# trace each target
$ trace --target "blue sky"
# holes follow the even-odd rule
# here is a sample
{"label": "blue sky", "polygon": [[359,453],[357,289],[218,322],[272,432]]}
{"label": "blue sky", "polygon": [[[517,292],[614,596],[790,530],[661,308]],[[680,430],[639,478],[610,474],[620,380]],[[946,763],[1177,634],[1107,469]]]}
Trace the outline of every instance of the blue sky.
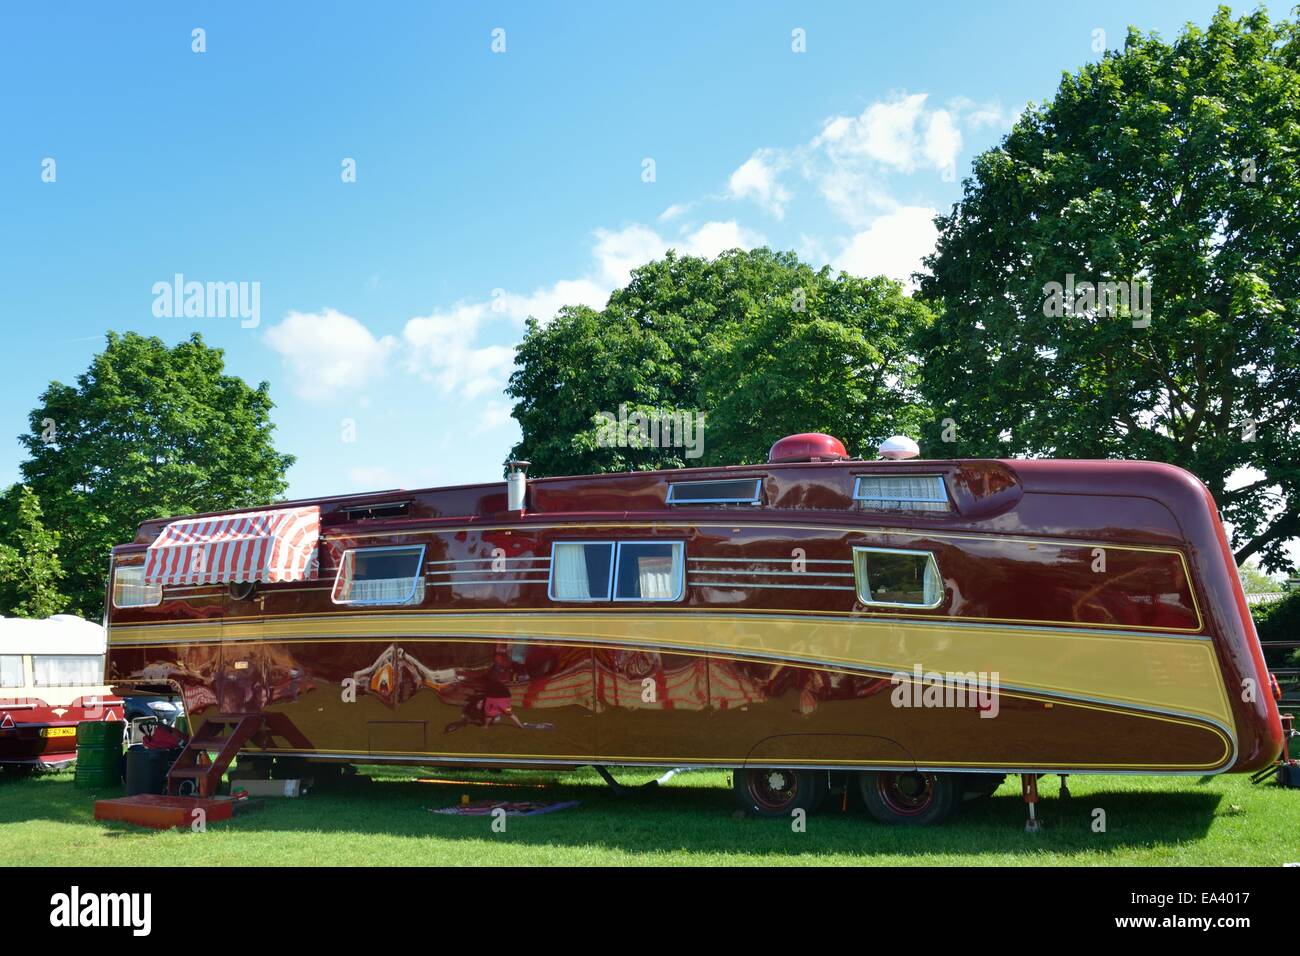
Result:
{"label": "blue sky", "polygon": [[[272,386],[278,447],[299,457],[290,474],[292,496],[497,479],[517,432],[502,390],[525,314],[546,318],[568,301],[599,305],[631,268],[671,247],[710,256],[729,246],[773,245],[861,274],[908,275],[933,242],[929,216],[952,205],[975,154],[1000,140],[1021,108],[1052,96],[1062,73],[1098,57],[1093,42],[1119,47],[1128,24],[1173,37],[1187,19],[1205,25],[1214,3],[1122,1],[1085,4],[991,3],[322,4],[156,3],[7,6],[0,12],[0,299],[0,485],[17,479],[26,415],[49,380],[72,381],[101,347],[105,330],[134,330],[175,343],[196,330],[225,351],[229,371]],[[258,325],[227,317],[158,317],[153,286],[181,273],[187,281],[260,283]],[[193,29],[203,29],[206,52],[193,52]],[[804,30],[806,52],[793,51],[793,30]],[[342,182],[347,160],[355,161],[356,182]],[[492,49],[496,29],[504,31],[504,53]]]}

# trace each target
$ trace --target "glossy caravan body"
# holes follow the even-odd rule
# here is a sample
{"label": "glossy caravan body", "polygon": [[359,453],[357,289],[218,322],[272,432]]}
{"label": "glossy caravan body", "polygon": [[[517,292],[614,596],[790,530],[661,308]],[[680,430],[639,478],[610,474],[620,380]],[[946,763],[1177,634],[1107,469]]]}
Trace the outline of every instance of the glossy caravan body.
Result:
{"label": "glossy caravan body", "polygon": [[[180,692],[193,721],[207,714],[281,712],[301,732],[296,744],[267,751],[344,761],[563,766],[590,764],[926,769],[951,771],[1205,773],[1254,770],[1276,759],[1282,733],[1262,656],[1213,501],[1201,482],[1176,467],[1142,462],[844,460],[530,480],[523,511],[509,511],[505,483],[303,501],[320,509],[319,577],[238,589],[217,585],[164,588],[157,605],[110,608],[108,681],[120,692],[142,688]],[[339,568],[382,547],[418,557],[418,579],[400,603],[337,603]],[[859,555],[927,555],[925,600],[910,606],[871,594]],[[996,706],[907,706],[908,690],[934,674],[995,674]],[[674,585],[622,600],[614,578],[620,543],[650,544]],[[556,587],[557,545],[596,544],[587,554],[609,563],[610,591]],[[936,483],[943,503],[882,502],[859,492],[862,479],[910,477]],[[167,521],[143,523],[134,541],[114,549],[114,569],[139,567]],[[750,500],[694,500],[680,485],[723,481],[754,489]]]}

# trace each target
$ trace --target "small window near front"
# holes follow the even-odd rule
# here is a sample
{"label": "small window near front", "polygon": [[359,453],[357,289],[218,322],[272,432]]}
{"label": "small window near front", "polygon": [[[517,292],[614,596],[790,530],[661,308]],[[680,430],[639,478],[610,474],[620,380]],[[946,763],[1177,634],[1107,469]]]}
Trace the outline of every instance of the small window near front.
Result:
{"label": "small window near front", "polygon": [[614,599],[622,601],[677,601],[683,594],[683,546],[681,542],[620,542],[618,548]]}
{"label": "small window near front", "polygon": [[117,567],[114,574],[112,601],[116,608],[145,607],[158,605],[162,601],[163,591],[161,586],[144,583],[144,565]]}
{"label": "small window near front", "polygon": [[332,594],[333,603],[360,605],[408,605],[421,603],[424,598],[423,545],[355,549],[346,551],[341,559]]}
{"label": "small window near front", "polygon": [[103,683],[104,660],[102,656],[71,655],[33,655],[33,679],[35,687],[97,686]]}
{"label": "small window near front", "polygon": [[934,557],[930,552],[905,550],[854,547],[854,562],[859,600],[865,604],[890,607],[935,608],[943,602],[944,590]]}
{"label": "small window near front", "polygon": [[25,682],[22,655],[0,655],[0,688],[15,688],[24,686]]}
{"label": "small window near front", "polygon": [[550,595],[551,599],[573,601],[608,601],[611,592],[614,557],[614,544],[610,542],[556,542],[552,548]]}

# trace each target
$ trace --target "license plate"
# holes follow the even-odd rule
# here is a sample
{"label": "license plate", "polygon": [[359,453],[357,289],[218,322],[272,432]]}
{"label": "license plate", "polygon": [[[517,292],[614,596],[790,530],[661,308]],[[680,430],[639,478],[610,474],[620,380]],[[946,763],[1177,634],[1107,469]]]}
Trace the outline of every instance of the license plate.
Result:
{"label": "license plate", "polygon": [[41,737],[66,737],[75,736],[76,732],[76,727],[65,727],[61,728],[42,728],[40,732]]}

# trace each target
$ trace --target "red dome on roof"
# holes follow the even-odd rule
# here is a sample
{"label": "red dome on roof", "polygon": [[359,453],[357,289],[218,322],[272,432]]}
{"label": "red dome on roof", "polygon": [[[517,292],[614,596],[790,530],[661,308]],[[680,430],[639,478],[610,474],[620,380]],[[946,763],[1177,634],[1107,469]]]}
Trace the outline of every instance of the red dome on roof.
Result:
{"label": "red dome on roof", "polygon": [[833,436],[821,433],[804,433],[784,437],[777,441],[769,451],[769,463],[783,463],[845,460],[849,456],[842,442]]}

